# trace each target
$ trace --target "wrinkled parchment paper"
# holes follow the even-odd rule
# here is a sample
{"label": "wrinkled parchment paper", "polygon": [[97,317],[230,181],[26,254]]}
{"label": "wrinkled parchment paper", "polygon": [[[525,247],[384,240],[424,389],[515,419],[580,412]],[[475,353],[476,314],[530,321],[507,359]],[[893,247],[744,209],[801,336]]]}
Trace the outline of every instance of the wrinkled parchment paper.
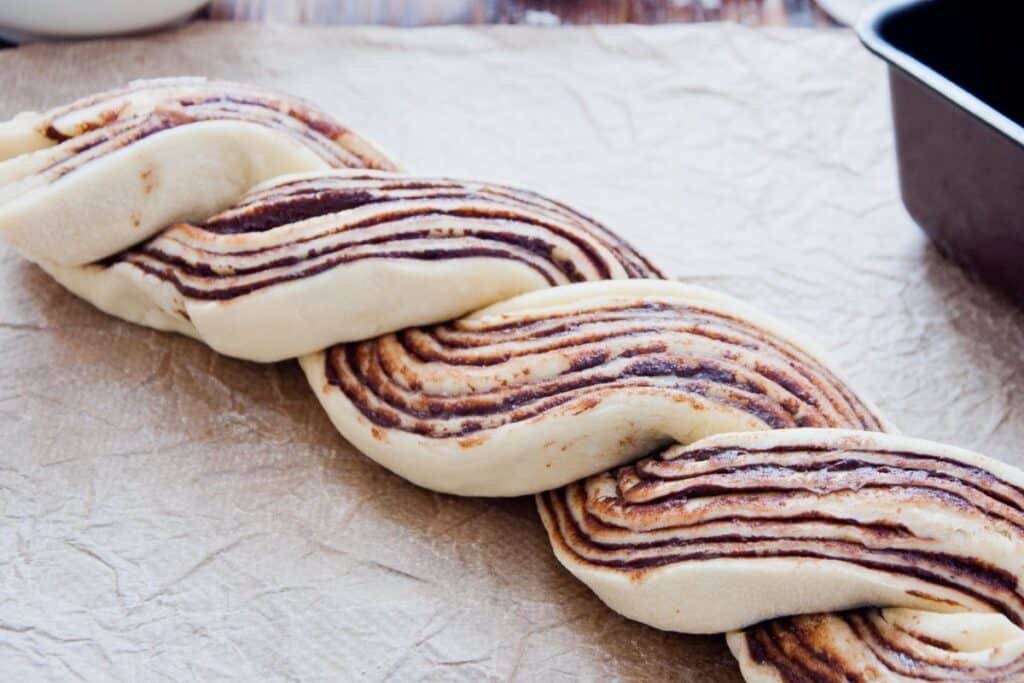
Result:
{"label": "wrinkled parchment paper", "polygon": [[[617,617],[556,564],[529,499],[495,501],[452,498],[416,489],[361,456],[336,435],[294,363],[263,366],[222,358],[195,342],[115,321],[76,299],[0,246],[0,680],[209,680],[227,676],[252,680],[671,680],[710,683],[740,680],[721,638],[665,634]],[[884,71],[847,32],[758,32],[732,26],[558,30],[444,29],[417,32],[205,25],[131,40],[31,47],[0,53],[0,115],[49,106],[138,77],[198,74],[257,82],[305,95],[383,145],[412,170],[501,180],[546,192],[599,216],[678,276],[741,296],[814,335],[846,372],[905,432],[977,449],[1023,465],[1016,446],[1024,437],[1023,318],[1012,306],[940,258],[908,218],[898,200]]]}

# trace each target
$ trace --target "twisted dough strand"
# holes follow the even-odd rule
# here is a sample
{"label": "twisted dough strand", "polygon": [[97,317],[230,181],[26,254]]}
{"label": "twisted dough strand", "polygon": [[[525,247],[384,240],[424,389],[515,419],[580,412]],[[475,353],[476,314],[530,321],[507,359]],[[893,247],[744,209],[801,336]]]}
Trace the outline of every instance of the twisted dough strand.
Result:
{"label": "twisted dough strand", "polygon": [[[784,430],[745,434],[720,434],[687,447],[675,446],[657,456],[538,496],[538,506],[559,560],[617,612],[662,629],[706,633],[748,628],[728,637],[748,681],[945,680],[1011,680],[1024,668],[1024,590],[1019,584],[1024,554],[1024,472],[961,449],[895,435],[837,430]],[[977,643],[948,636],[956,618],[938,612],[990,612],[971,617]],[[782,616],[846,610],[864,605],[911,608],[793,617],[759,623]]]}
{"label": "twisted dough strand", "polygon": [[714,433],[791,427],[835,426],[880,430],[884,423],[871,406],[853,392],[794,331],[734,299],[699,287],[669,281],[633,280],[575,284],[522,295],[448,324],[402,332],[333,348],[300,360],[312,387],[341,433],[362,451],[404,477],[431,489],[466,495],[520,495],[545,490],[628,461],[674,441],[687,442]]}
{"label": "twisted dough strand", "polygon": [[388,160],[369,143],[301,100],[250,86],[191,78],[136,82],[123,89],[92,96],[44,114],[26,113],[0,126],[0,235],[31,260],[74,266],[102,259],[149,237],[176,221],[202,219],[230,205],[245,191],[264,180],[283,174],[339,167],[395,168]]}
{"label": "twisted dough strand", "polygon": [[257,361],[277,361],[313,352],[335,343],[369,337],[409,326],[446,320],[526,291],[579,281],[662,276],[655,266],[602,225],[560,204],[530,192],[487,183],[358,170],[321,172],[282,177],[254,189],[233,207],[198,224],[174,224],[149,241],[87,266],[40,265],[70,290],[108,312],[131,321],[200,338],[221,353]]}
{"label": "twisted dough strand", "polygon": [[253,87],[191,78],[141,82],[0,125],[0,235],[83,299],[127,320],[196,337],[224,353],[263,362],[298,356],[316,394],[341,432],[365,453],[406,478],[435,490],[474,495],[511,495],[539,491],[537,505],[558,559],[617,612],[660,628],[691,632],[724,632],[745,678],[750,682],[1024,680],[1024,594],[1019,584],[1024,554],[1024,472],[968,451],[889,434],[890,426],[798,334],[735,299],[667,280],[651,262],[597,222],[551,199],[495,184],[393,173],[395,165],[363,139],[302,101]]}
{"label": "twisted dough strand", "polygon": [[980,681],[995,683],[1024,680],[1024,632],[1000,614],[976,613],[940,613],[901,608],[863,609],[836,614],[803,615],[778,619],[726,636],[729,646],[740,665],[743,676],[750,683],[847,683],[851,681],[946,681],[951,682]]}

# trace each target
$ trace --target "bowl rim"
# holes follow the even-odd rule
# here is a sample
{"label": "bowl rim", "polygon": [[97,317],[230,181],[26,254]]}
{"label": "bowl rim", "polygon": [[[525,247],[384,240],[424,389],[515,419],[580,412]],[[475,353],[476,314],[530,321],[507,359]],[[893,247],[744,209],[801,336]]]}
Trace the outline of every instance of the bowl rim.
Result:
{"label": "bowl rim", "polygon": [[[119,17],[112,22],[114,27],[103,21],[103,15],[96,15],[96,10],[89,13],[89,18],[84,21],[85,27],[68,22],[67,16],[61,21],[53,21],[53,7],[66,4],[68,0],[47,0],[42,7],[18,7],[16,3],[0,0],[0,38],[18,44],[50,40],[81,40],[111,38],[144,33],[181,23],[202,9],[211,0],[163,0],[159,2],[143,3],[141,10],[135,13],[134,18]],[[126,0],[106,0],[109,5],[139,5]],[[100,19],[98,24],[93,19]]]}

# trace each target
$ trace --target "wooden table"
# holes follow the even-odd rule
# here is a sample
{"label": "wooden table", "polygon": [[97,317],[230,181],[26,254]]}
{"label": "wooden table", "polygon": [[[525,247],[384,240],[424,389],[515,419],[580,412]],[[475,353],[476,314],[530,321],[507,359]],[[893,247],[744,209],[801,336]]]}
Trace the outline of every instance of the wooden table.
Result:
{"label": "wooden table", "polygon": [[[636,23],[647,24],[729,21],[758,26],[831,27],[838,25],[815,4],[815,0],[212,0],[209,5],[196,14],[195,20],[331,25],[358,24],[378,24],[411,27],[450,24],[531,24],[535,25]],[[0,37],[0,49],[14,46]]]}
{"label": "wooden table", "polygon": [[616,23],[655,23],[731,21],[752,25],[829,26],[836,25],[812,0],[214,0],[202,16],[216,20],[326,24],[381,24],[405,26],[482,23],[573,24]]}

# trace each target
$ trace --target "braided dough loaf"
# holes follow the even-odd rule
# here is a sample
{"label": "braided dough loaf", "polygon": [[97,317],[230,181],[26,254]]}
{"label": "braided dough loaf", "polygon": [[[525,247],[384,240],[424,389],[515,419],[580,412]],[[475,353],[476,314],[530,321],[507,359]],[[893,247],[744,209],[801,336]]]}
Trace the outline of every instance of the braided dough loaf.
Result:
{"label": "braided dough loaf", "polygon": [[394,166],[366,141],[301,100],[250,86],[191,78],[134,82],[125,88],[95,95],[45,113],[25,113],[0,126],[0,235],[31,260],[74,266],[99,260],[146,239],[175,221],[202,219],[230,205],[257,183],[282,174],[345,166],[390,169]]}
{"label": "braided dough loaf", "polygon": [[671,281],[633,280],[575,284],[522,295],[447,324],[340,346],[300,359],[311,385],[339,431],[360,450],[404,478],[431,489],[464,495],[511,496],[546,490],[630,460],[674,441],[686,443],[714,433],[803,426],[883,429],[884,423],[867,401],[857,396],[794,331],[734,299],[705,289]]}
{"label": "braided dough loaf", "polygon": [[[718,435],[538,496],[538,506],[559,560],[615,611],[658,628],[698,634],[739,629],[782,616],[844,610],[868,605],[911,608],[901,612],[871,611],[768,622],[729,639],[750,681],[891,680],[910,671],[910,679],[925,673],[910,658],[930,666],[940,659],[962,674],[974,665],[1001,666],[1007,652],[964,654],[997,642],[1014,641],[1014,666],[1018,668],[1022,631],[1008,626],[1024,624],[1024,594],[1018,580],[1024,569],[1024,472],[980,455],[935,443],[889,434],[813,429]],[[949,619],[922,615],[916,611],[995,613],[979,620],[974,645],[949,637]],[[952,641],[941,658],[933,650]],[[891,671],[878,663],[889,658],[895,662]],[[898,625],[915,621],[908,635]]]}
{"label": "braided dough loaf", "polygon": [[255,189],[232,208],[199,224],[176,224],[149,241],[96,264],[72,268],[44,262],[39,265],[70,290],[105,311],[130,321],[199,338],[223,354],[258,361],[276,361],[314,352],[336,343],[366,338],[414,325],[443,321],[526,291],[578,281],[661,276],[660,272],[622,240],[596,222],[560,204],[529,192],[486,183],[368,171],[343,170],[282,177]]}
{"label": "braided dough loaf", "polygon": [[[199,338],[225,354],[264,362],[298,356],[313,389],[341,433],[367,455],[418,485],[462,495],[514,495],[538,492],[537,505],[558,559],[617,612],[662,629],[700,633],[725,631],[745,678],[750,682],[1024,680],[1024,543],[1024,472],[970,452],[899,436],[797,333],[730,297],[664,279],[659,269],[603,226],[559,203],[528,192],[486,183],[404,175],[368,143],[301,101],[248,86],[192,79],[139,82],[41,114],[26,114],[0,126],[0,235],[83,299],[127,320]],[[660,455],[605,472],[665,446]],[[450,323],[418,329],[488,306]]]}

